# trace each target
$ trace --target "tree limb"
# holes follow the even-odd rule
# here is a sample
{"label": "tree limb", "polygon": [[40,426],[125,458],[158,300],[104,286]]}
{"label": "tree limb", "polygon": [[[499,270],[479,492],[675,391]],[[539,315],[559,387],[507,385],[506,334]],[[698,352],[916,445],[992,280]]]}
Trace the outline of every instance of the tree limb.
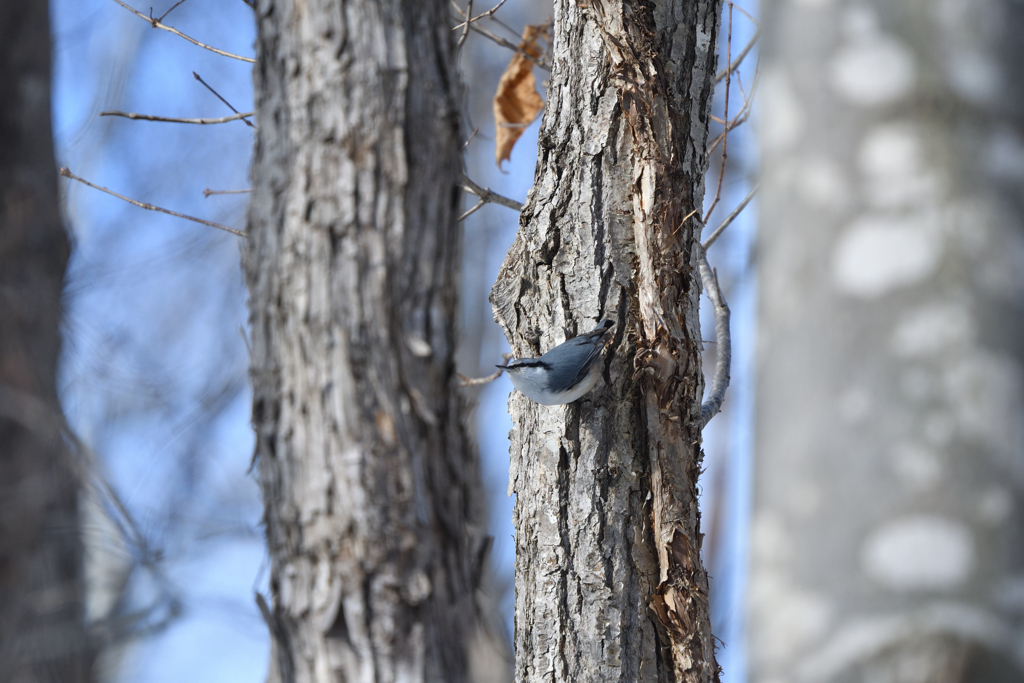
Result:
{"label": "tree limb", "polygon": [[715,321],[717,352],[716,367],[711,389],[701,408],[701,423],[702,429],[720,411],[730,380],[731,350],[730,311],[720,289],[717,277],[717,272],[712,269],[707,259],[706,252],[702,250],[699,263],[699,268],[702,282],[715,311]]}
{"label": "tree limb", "polygon": [[152,17],[148,17],[120,0],[113,0],[115,2],[142,19],[150,23],[153,28],[158,28],[174,34],[198,46],[223,56],[250,63],[255,63],[255,59],[238,55],[221,50],[205,44],[183,33],[172,27],[165,25],[158,19]]}
{"label": "tree limb", "polygon": [[246,233],[221,224],[184,214],[129,198],[104,187],[92,183],[72,173],[66,166],[59,170],[61,175],[116,197],[141,208],[156,211],[202,224],[222,230],[243,238],[247,237]]}
{"label": "tree limb", "polygon": [[702,248],[706,251],[718,238],[743,210],[755,195],[759,187],[759,183],[755,185],[748,194],[739,204],[722,222],[702,244]]}
{"label": "tree limb", "polygon": [[752,38],[732,63],[717,73],[715,81],[717,83],[725,79],[727,75],[733,73],[737,70],[758,40],[760,36],[760,28],[758,28]]}
{"label": "tree limb", "polygon": [[[460,174],[459,179],[461,187],[467,191],[475,195],[481,199],[481,203],[494,203],[518,211],[522,210],[522,204],[514,200],[493,192],[490,189],[481,187],[464,174]],[[461,217],[464,218],[470,213],[468,212]],[[470,211],[474,211],[480,207],[475,207]]]}
{"label": "tree limb", "polygon": [[101,116],[117,116],[135,120],[140,120],[181,123],[206,125],[224,123],[242,119],[255,115],[255,112],[239,113],[229,116],[217,118],[177,118],[118,111],[105,111],[98,114]]}

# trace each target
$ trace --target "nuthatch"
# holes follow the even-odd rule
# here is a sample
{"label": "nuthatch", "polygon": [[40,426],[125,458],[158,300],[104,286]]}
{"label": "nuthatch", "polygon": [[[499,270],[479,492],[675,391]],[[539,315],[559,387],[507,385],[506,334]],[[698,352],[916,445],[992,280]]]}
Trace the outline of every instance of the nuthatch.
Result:
{"label": "nuthatch", "polygon": [[505,366],[498,366],[507,372],[515,388],[532,400],[543,405],[558,405],[573,402],[594,388],[600,376],[601,365],[598,361],[604,346],[603,337],[614,324],[613,320],[606,320],[593,330],[568,340],[536,358],[514,359]]}

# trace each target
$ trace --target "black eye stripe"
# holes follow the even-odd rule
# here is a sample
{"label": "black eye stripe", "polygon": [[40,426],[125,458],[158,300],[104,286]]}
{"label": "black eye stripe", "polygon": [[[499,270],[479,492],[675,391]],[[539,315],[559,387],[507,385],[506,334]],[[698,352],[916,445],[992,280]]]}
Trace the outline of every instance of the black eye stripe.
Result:
{"label": "black eye stripe", "polygon": [[516,360],[509,363],[508,367],[512,368],[533,367],[538,367],[547,369],[549,368],[548,364],[538,359],[527,358],[527,359]]}

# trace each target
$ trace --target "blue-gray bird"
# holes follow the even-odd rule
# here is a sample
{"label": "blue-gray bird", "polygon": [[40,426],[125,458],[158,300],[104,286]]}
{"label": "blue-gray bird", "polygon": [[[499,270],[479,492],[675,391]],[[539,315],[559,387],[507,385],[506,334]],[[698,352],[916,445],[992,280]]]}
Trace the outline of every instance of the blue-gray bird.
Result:
{"label": "blue-gray bird", "polygon": [[593,389],[600,377],[601,365],[598,361],[605,345],[604,336],[615,323],[611,320],[606,320],[593,330],[568,340],[536,358],[514,359],[505,366],[498,366],[507,372],[515,388],[532,400],[543,405],[555,405],[571,403]]}

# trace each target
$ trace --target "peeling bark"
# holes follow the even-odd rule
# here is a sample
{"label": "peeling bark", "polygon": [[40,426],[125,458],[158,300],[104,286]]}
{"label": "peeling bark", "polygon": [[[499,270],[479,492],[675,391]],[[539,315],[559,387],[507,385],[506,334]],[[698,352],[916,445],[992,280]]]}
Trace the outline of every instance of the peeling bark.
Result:
{"label": "peeling bark", "polygon": [[455,219],[459,205],[458,77],[445,1],[259,1],[256,90],[259,127],[253,169],[253,189],[246,268],[251,295],[253,414],[271,566],[273,656],[272,681],[466,681],[468,643],[478,628],[473,597],[480,573],[482,524],[478,464],[466,434],[453,360],[460,231]]}
{"label": "peeling bark", "polygon": [[510,492],[516,492],[516,681],[710,681],[718,678],[707,604],[707,576],[700,559],[701,536],[696,487],[701,465],[701,376],[698,310],[699,219],[683,220],[703,200],[706,146],[721,6],[719,2],[559,2],[555,3],[552,69],[534,184],[521,215],[520,230],[490,295],[497,321],[503,326],[517,356],[534,356],[610,317],[618,321],[604,371],[605,386],[570,406],[542,407],[514,393],[508,405],[512,415]]}

